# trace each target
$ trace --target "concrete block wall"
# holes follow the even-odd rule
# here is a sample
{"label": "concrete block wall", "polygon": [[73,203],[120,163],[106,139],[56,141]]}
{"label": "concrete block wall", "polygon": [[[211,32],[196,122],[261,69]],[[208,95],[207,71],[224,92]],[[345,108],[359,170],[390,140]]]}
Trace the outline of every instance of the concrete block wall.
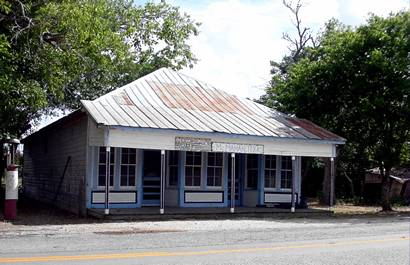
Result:
{"label": "concrete block wall", "polygon": [[[38,132],[30,138],[24,144],[23,188],[25,196],[32,199],[52,204],[64,210],[80,215],[86,215],[85,190],[86,162],[87,130],[87,121],[88,117],[84,114],[77,118],[64,123],[54,128]],[[58,189],[67,161],[69,157],[71,157],[63,180],[60,189]]]}

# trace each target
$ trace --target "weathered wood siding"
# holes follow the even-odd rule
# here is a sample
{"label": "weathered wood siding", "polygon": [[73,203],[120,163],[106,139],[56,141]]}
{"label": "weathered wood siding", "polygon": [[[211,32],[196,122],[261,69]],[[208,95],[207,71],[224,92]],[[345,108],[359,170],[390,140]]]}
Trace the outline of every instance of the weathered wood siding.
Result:
{"label": "weathered wood siding", "polygon": [[[60,208],[82,216],[86,213],[85,192],[86,160],[87,134],[87,116],[82,116],[73,121],[67,122],[60,126],[38,133],[29,139],[24,145],[24,161],[23,176],[24,194],[29,198],[44,202],[53,204]],[[71,157],[63,181],[62,177],[65,166],[69,157]],[[61,188],[58,188],[61,181]]]}

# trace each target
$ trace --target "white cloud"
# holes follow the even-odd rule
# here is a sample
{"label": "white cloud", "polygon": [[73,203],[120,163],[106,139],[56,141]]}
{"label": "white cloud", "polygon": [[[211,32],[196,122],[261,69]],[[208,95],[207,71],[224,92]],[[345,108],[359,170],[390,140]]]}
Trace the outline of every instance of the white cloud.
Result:
{"label": "white cloud", "polygon": [[367,17],[369,13],[373,13],[380,16],[386,16],[393,12],[397,12],[397,11],[410,8],[410,1],[408,0],[360,0],[361,1],[353,0],[347,0],[346,3],[346,10],[348,13],[347,15],[355,19],[359,23],[365,22]]}
{"label": "white cloud", "polygon": [[279,58],[287,50],[281,38],[282,30],[284,23],[288,18],[284,12],[276,12],[283,8],[280,2],[243,3],[238,0],[228,0],[211,3],[201,10],[188,11],[196,19],[202,23],[200,35],[192,41],[193,51],[201,61],[191,70],[186,70],[187,74],[191,75],[227,91],[242,96],[258,96],[263,92],[262,88],[267,82],[269,78],[269,60]]}
{"label": "white cloud", "polygon": [[[184,6],[184,1],[175,0],[175,4],[179,5],[195,19],[202,23],[200,36],[192,40],[193,51],[201,61],[191,69],[183,70],[187,73],[226,91],[241,96],[256,98],[263,94],[263,90],[270,78],[269,60],[280,60],[287,52],[287,43],[282,40],[282,32],[287,32],[292,35],[295,29],[291,22],[292,16],[289,11],[283,5],[281,0],[265,1],[267,0],[255,1],[225,0],[202,2],[190,2],[189,7]],[[369,11],[378,15],[386,15],[393,11],[399,10],[409,6],[408,0],[302,0],[301,18],[304,26],[310,27],[315,33],[331,18],[340,19],[343,23],[356,25],[365,21]]]}
{"label": "white cloud", "polygon": [[[200,10],[181,7],[202,23],[199,36],[192,40],[193,51],[201,61],[191,69],[183,70],[188,74],[209,83],[230,93],[245,97],[256,98],[263,94],[263,90],[270,78],[270,60],[280,60],[283,55],[287,53],[287,44],[282,38],[282,32],[295,30],[291,23],[292,16],[280,0],[272,1],[261,1],[243,2],[239,0],[224,0],[220,1],[214,1],[204,6],[202,5]],[[305,25],[312,25],[314,29],[318,29],[324,22],[333,17],[338,17],[338,2],[334,0],[311,0],[305,2],[302,14]]]}

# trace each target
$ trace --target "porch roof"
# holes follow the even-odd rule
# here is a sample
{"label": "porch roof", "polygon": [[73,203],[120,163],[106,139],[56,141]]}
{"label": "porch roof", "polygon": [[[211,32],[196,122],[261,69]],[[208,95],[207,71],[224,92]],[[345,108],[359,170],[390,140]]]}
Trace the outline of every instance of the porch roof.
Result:
{"label": "porch roof", "polygon": [[287,139],[324,141],[342,145],[346,140],[306,120],[290,116],[257,103],[251,100],[238,97],[217,89],[203,82],[166,68],[162,68],[131,83],[115,90],[92,101],[85,100],[81,101],[85,109],[98,124],[108,126],[119,126],[124,127],[161,129],[207,133],[212,132],[249,136],[261,136]]}

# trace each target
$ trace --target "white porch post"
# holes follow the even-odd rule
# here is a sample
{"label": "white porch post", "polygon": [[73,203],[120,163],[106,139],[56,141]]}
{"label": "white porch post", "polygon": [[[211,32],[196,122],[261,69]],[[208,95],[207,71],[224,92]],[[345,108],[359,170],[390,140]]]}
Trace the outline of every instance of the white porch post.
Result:
{"label": "white porch post", "polygon": [[335,164],[334,157],[331,157],[330,160],[330,194],[329,203],[329,207],[332,208],[334,204],[334,197],[335,179]]}
{"label": "white porch post", "polygon": [[233,213],[234,213],[235,203],[235,153],[231,153],[231,189],[231,196],[230,201],[231,199],[230,208],[230,212]]}
{"label": "white porch post", "polygon": [[292,183],[291,200],[291,212],[294,213],[295,211],[295,199],[296,181],[296,160],[295,156],[292,156]]}
{"label": "white porch post", "polygon": [[106,168],[105,187],[105,212],[104,210],[105,215],[108,215],[109,213],[109,196],[110,178],[110,162],[111,164],[110,157],[110,146],[106,146]]}
{"label": "white porch post", "polygon": [[165,150],[161,150],[161,167],[160,186],[160,214],[164,214],[165,203],[164,199],[165,195],[165,184],[166,166],[166,154]]}

